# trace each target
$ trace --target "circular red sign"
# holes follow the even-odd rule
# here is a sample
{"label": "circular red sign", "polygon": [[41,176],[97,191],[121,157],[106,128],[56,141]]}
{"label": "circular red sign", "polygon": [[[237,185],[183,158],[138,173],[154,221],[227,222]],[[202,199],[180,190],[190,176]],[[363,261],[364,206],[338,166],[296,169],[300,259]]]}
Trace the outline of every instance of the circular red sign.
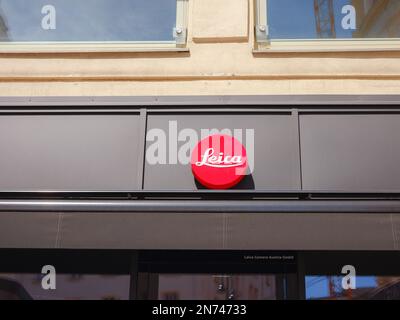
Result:
{"label": "circular red sign", "polygon": [[193,174],[198,181],[204,186],[211,189],[227,189],[233,187],[241,181],[246,173],[248,164],[247,159],[246,150],[242,143],[233,137],[228,135],[216,134],[208,137],[200,141],[193,150],[191,157],[191,166]]}

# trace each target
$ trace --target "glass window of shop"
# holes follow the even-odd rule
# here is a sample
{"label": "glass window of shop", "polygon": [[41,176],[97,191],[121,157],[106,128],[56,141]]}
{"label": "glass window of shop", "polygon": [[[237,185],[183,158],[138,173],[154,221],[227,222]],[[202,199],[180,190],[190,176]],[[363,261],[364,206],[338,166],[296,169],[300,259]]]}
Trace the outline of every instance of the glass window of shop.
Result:
{"label": "glass window of shop", "polygon": [[130,275],[109,275],[87,274],[61,274],[57,275],[56,288],[53,290],[44,290],[42,284],[44,274],[22,273],[0,273],[0,300],[129,300]]}
{"label": "glass window of shop", "polygon": [[343,277],[339,276],[324,276],[307,276],[305,281],[306,287],[306,298],[310,300],[361,300],[400,300],[400,276],[355,276],[355,287],[343,289],[342,282]]}
{"label": "glass window of shop", "polygon": [[131,255],[125,252],[98,252],[86,250],[69,251],[61,250],[42,250],[20,249],[12,250],[0,249],[0,300],[130,300],[132,282],[131,271]]}
{"label": "glass window of shop", "polygon": [[186,274],[160,274],[158,280],[158,300],[196,300],[200,299],[205,300],[275,300],[279,299],[278,291],[283,282],[281,278],[274,275],[261,274],[245,275],[232,274],[226,275]]}

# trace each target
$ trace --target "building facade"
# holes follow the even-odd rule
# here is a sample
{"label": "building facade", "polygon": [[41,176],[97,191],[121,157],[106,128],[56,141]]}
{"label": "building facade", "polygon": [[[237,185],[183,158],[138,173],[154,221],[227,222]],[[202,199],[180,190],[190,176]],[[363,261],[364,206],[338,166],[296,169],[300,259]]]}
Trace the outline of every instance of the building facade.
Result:
{"label": "building facade", "polygon": [[[212,0],[124,1],[111,9],[109,0],[69,2],[62,0],[32,1],[27,10],[20,10],[21,1],[0,1],[0,297],[46,299],[242,299],[399,298],[400,258],[400,172],[398,165],[400,158],[400,9],[398,1],[376,1]],[[225,190],[210,190],[191,169],[193,149],[201,139],[217,134],[235,136],[246,150],[247,165],[241,181]],[[59,287],[55,290],[42,290],[42,267],[55,266]],[[348,289],[341,287],[348,266],[354,267],[358,286]]]}

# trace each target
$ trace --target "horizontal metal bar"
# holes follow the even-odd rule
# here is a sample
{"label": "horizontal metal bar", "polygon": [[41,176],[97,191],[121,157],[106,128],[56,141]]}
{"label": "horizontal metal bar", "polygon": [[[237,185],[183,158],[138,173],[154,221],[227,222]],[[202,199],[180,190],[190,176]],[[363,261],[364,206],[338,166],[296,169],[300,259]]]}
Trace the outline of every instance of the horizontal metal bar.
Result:
{"label": "horizontal metal bar", "polygon": [[320,200],[311,201],[291,200],[242,200],[228,201],[210,200],[206,201],[196,200],[91,200],[72,200],[68,201],[64,200],[0,200],[0,212],[165,212],[198,213],[237,213],[241,212],[258,213],[338,213],[400,213],[400,201],[355,200],[326,201]]}
{"label": "horizontal metal bar", "polygon": [[385,107],[379,107],[376,104],[372,105],[362,105],[358,106],[338,105],[333,106],[329,105],[325,106],[321,105],[313,107],[312,105],[276,105],[273,107],[268,105],[256,106],[246,106],[240,105],[220,106],[216,105],[215,107],[205,106],[199,108],[183,106],[169,107],[160,107],[154,108],[147,106],[120,106],[116,105],[114,109],[109,106],[96,106],[96,108],[89,108],[86,106],[49,106],[43,105],[39,107],[27,106],[25,108],[8,106],[0,109],[0,115],[15,115],[13,116],[27,115],[111,115],[139,114],[141,108],[146,107],[147,113],[159,115],[184,114],[219,114],[226,115],[249,114],[286,115],[290,115],[295,108],[299,114],[400,114],[400,105],[385,105]]}
{"label": "horizontal metal bar", "polygon": [[85,96],[77,96],[71,97],[67,96],[53,97],[0,97],[0,106],[83,106],[87,107],[92,106],[96,107],[101,106],[141,106],[145,107],[156,106],[228,106],[281,105],[289,105],[293,106],[304,105],[314,105],[318,106],[331,105],[400,105],[400,95],[233,95],[235,96],[227,95],[220,96],[216,95],[214,96]]}
{"label": "horizontal metal bar", "polygon": [[149,198],[197,198],[208,199],[212,198],[221,200],[228,199],[250,199],[273,198],[286,198],[313,199],[366,199],[370,200],[375,199],[383,199],[387,200],[394,199],[400,199],[400,190],[365,191],[350,191],[312,190],[250,190],[246,189],[214,190],[203,189],[201,190],[112,190],[95,191],[75,190],[39,190],[35,191],[21,190],[16,190],[0,191],[0,199],[82,199],[105,198],[109,199],[114,198],[120,198],[127,199],[138,198],[142,199]]}
{"label": "horizontal metal bar", "polygon": [[274,107],[266,105],[262,106],[241,106],[243,105],[225,107],[217,106],[213,108],[208,107],[198,108],[189,108],[185,107],[177,108],[166,107],[162,108],[147,108],[149,114],[184,114],[188,113],[193,114],[202,114],[206,113],[221,114],[239,114],[243,113],[248,114],[262,114],[283,115],[292,113],[293,109],[297,110],[299,114],[319,113],[330,114],[347,114],[351,113],[362,114],[386,114],[391,113],[396,114],[400,112],[400,105],[387,105],[384,107],[379,107],[375,104],[370,106],[364,105],[359,106],[337,105],[334,107],[330,105],[323,106],[323,105],[316,106],[304,105],[275,105]]}

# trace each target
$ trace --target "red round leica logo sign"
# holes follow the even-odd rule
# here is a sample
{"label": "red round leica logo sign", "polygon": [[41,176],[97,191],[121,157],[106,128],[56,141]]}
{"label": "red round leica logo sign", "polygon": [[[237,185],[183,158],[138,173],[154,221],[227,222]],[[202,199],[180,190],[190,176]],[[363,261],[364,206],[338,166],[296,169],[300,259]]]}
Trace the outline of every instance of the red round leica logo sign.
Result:
{"label": "red round leica logo sign", "polygon": [[191,158],[191,166],[193,174],[198,181],[204,186],[211,189],[227,189],[233,187],[241,181],[246,173],[248,164],[247,161],[246,150],[242,143],[233,137],[226,135],[216,134],[208,137],[200,141],[194,149]]}

